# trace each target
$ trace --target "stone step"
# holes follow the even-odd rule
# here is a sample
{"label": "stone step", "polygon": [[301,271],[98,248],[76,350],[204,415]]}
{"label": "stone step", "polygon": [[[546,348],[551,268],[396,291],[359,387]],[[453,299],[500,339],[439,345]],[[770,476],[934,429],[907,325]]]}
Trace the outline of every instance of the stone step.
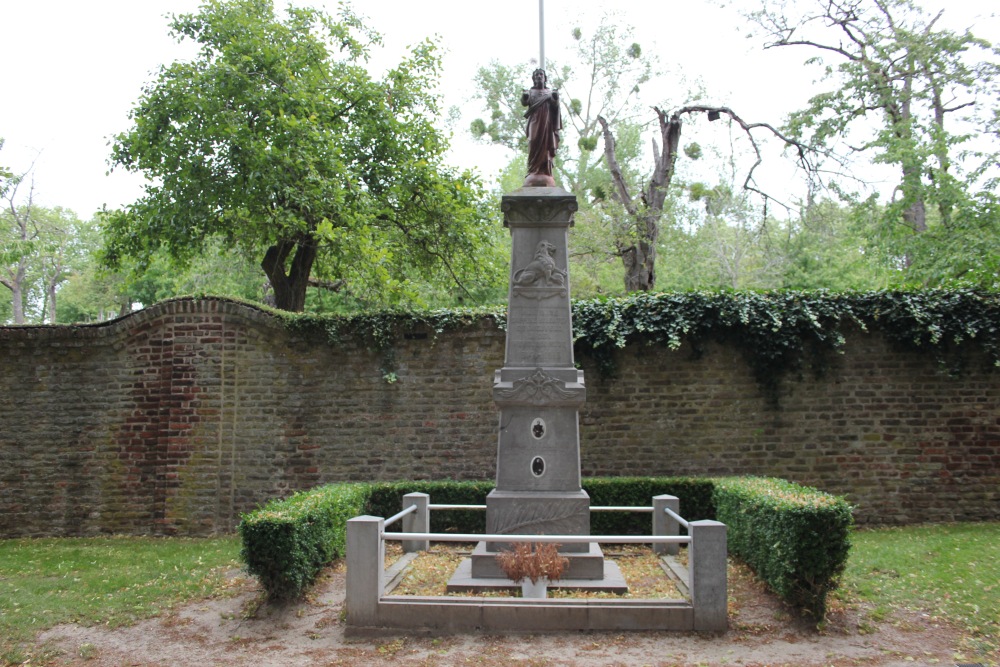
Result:
{"label": "stone step", "polygon": [[[570,590],[586,592],[607,592],[622,595],[628,592],[627,584],[617,564],[610,560],[605,560],[602,564],[603,576],[599,579],[586,579],[564,578],[549,584],[549,589]],[[476,593],[494,590],[520,591],[520,584],[505,578],[489,577],[475,577],[472,573],[472,559],[468,558],[463,560],[447,585],[447,592],[452,593]]]}
{"label": "stone step", "polygon": [[[567,552],[559,551],[561,555],[569,559],[569,565],[564,573],[563,578],[577,580],[601,580],[605,575],[605,560],[600,545],[595,543],[589,543],[585,552]],[[489,551],[485,542],[479,542],[472,553],[471,560],[471,576],[478,578],[507,580],[496,561],[497,551]]]}

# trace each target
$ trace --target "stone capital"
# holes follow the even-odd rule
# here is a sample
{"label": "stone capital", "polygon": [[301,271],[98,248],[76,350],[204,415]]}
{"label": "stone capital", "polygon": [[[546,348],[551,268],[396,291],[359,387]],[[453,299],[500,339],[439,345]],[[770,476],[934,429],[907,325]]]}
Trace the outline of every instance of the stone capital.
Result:
{"label": "stone capital", "polygon": [[558,187],[525,187],[503,196],[501,206],[505,227],[567,227],[573,225],[573,217],[579,206],[575,196]]}

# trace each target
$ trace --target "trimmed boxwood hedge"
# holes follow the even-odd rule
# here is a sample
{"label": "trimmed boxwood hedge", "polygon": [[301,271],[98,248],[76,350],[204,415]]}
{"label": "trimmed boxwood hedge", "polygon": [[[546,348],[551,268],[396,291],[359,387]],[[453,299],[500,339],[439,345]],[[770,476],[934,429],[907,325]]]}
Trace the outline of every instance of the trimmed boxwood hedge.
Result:
{"label": "trimmed boxwood hedge", "polygon": [[[680,514],[688,520],[714,519],[715,511],[712,494],[714,486],[712,479],[695,478],[616,477],[612,478],[591,478],[583,480],[582,486],[590,496],[592,506],[649,506],[653,496],[666,494],[677,496],[680,501]],[[651,530],[651,516],[645,513],[597,512],[591,514],[591,533],[595,535],[634,535],[649,534]]]}
{"label": "trimmed boxwood hedge", "polygon": [[[780,480],[765,478],[676,478],[626,477],[585,479],[583,485],[594,506],[649,506],[654,495],[669,494],[679,497],[681,513],[687,520],[716,519],[727,524],[729,552],[747,563],[770,588],[790,603],[822,618],[827,594],[835,588],[846,563],[852,519],[851,508],[845,499]],[[405,493],[426,492],[434,504],[484,504],[492,482],[404,481],[367,484],[341,484],[321,487],[272,503],[243,517],[239,529],[243,541],[242,556],[250,573],[258,577],[271,598],[299,597],[314,580],[324,565],[345,552],[346,520],[362,514],[387,517],[400,511]],[[648,514],[617,512],[591,514],[592,534],[648,534],[652,523]],[[431,532],[484,533],[486,512],[472,510],[432,511]]]}
{"label": "trimmed boxwood hedge", "polygon": [[853,519],[850,506],[844,499],[782,480],[766,478],[729,478],[716,481],[714,496],[717,519],[727,525],[728,552],[744,562],[773,590],[791,604],[813,614],[816,619],[824,618],[827,594],[836,587],[847,562]]}
{"label": "trimmed boxwood hedge", "polygon": [[298,493],[287,499],[271,501],[265,507],[243,516],[238,528],[242,543],[240,555],[249,573],[257,577],[271,599],[288,599],[300,597],[312,583],[325,565],[346,553],[346,522],[353,517],[363,514],[365,503],[371,492],[368,484],[340,484],[320,487]]}

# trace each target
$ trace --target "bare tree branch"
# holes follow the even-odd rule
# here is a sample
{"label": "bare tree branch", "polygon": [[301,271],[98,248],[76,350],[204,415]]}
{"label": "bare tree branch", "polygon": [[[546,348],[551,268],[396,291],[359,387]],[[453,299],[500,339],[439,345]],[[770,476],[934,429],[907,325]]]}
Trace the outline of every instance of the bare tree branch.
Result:
{"label": "bare tree branch", "polygon": [[605,149],[604,153],[617,193],[618,198],[631,216],[637,215],[637,210],[617,160],[615,149],[615,142],[607,122],[600,114],[597,119],[601,126]]}

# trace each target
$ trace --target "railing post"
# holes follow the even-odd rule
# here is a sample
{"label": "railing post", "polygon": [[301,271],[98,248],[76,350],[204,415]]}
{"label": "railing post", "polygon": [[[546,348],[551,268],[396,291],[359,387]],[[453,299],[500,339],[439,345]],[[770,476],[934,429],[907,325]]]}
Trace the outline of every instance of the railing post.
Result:
{"label": "railing post", "polygon": [[[657,536],[672,536],[679,535],[679,523],[675,518],[667,514],[663,509],[668,508],[679,514],[680,505],[679,498],[671,495],[659,495],[652,498],[653,508],[652,535]],[[679,544],[653,543],[653,553],[660,554],[678,555],[679,551]]]}
{"label": "railing post", "polygon": [[724,632],[727,628],[727,558],[726,525],[717,521],[704,520],[690,522],[689,532],[691,539],[689,546],[689,576],[690,592],[694,609],[694,630],[701,632]]}
{"label": "railing post", "polygon": [[384,527],[384,518],[364,515],[347,520],[346,541],[347,560],[346,597],[347,623],[356,626],[378,626],[378,608],[379,600],[384,590],[384,543],[381,538]]}
{"label": "railing post", "polygon": [[[417,509],[402,518],[402,532],[430,533],[429,510],[429,495],[425,493],[410,493],[403,496],[402,510],[415,505]],[[404,553],[411,553],[421,551],[428,551],[430,542],[426,540],[403,540],[402,545]]]}

